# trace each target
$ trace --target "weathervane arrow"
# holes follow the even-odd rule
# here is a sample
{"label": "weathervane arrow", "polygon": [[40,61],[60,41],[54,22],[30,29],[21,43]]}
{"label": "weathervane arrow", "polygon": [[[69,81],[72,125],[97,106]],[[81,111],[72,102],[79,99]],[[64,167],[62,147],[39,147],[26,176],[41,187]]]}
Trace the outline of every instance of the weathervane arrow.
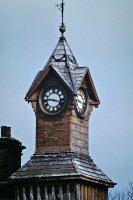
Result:
{"label": "weathervane arrow", "polygon": [[59,4],[55,4],[57,5],[55,6],[59,8],[60,11],[61,9],[62,21],[61,25],[59,29],[62,34],[62,37],[65,31],[66,31],[66,27],[64,23],[64,7],[65,5],[64,0],[61,1],[63,2]]}

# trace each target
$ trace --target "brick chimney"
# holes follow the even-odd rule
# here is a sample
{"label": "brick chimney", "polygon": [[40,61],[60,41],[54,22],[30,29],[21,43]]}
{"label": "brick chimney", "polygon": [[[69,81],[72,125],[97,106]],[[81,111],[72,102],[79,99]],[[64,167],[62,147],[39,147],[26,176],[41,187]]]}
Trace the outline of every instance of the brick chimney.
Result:
{"label": "brick chimney", "polygon": [[10,185],[9,182],[8,178],[14,173],[21,167],[21,162],[22,150],[25,149],[25,148],[19,140],[15,140],[17,139],[11,137],[11,127],[3,126],[1,126],[1,130],[0,147],[0,199],[9,200],[14,200],[15,198],[14,193],[15,195],[15,191],[13,187],[13,186]]}
{"label": "brick chimney", "polygon": [[1,137],[4,138],[2,137],[11,138],[11,127],[3,126],[1,126]]}

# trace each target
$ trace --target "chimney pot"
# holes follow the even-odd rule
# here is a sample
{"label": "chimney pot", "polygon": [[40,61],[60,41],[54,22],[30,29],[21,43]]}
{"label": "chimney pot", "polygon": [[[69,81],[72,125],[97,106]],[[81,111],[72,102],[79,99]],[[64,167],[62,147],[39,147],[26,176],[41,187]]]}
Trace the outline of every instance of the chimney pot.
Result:
{"label": "chimney pot", "polygon": [[11,138],[11,127],[3,126],[1,126],[1,137]]}

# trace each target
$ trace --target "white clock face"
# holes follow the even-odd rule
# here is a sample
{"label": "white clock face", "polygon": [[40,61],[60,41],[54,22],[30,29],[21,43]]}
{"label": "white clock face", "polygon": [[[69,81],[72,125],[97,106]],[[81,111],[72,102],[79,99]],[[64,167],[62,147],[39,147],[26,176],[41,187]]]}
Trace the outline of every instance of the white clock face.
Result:
{"label": "white clock face", "polygon": [[88,100],[87,93],[84,91],[86,90],[80,89],[79,90],[77,93],[77,97],[76,95],[75,102],[76,110],[78,114],[79,115],[81,116],[79,117],[85,117],[86,116],[86,112],[88,107]]}
{"label": "white clock face", "polygon": [[40,95],[39,100],[39,104],[41,109],[44,113],[52,115],[57,114],[61,111],[62,111],[66,104],[66,94],[64,90],[59,86],[50,86],[45,89],[43,89]]}

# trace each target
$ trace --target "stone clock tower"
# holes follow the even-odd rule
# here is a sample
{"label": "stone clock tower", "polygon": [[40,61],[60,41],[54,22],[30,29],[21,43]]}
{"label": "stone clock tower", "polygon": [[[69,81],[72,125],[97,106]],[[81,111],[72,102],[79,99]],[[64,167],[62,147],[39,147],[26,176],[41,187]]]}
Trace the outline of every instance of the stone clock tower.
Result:
{"label": "stone clock tower", "polygon": [[30,102],[35,113],[36,119],[36,150],[34,154],[28,162],[14,174],[10,177],[16,187],[16,199],[19,200],[96,200],[108,200],[108,188],[115,185],[94,163],[89,154],[89,135],[88,131],[89,125],[89,119],[93,108],[98,107],[100,102],[89,70],[87,67],[79,67],[79,66],[64,36],[65,28],[63,17],[64,4],[62,0],[61,8],[62,12],[62,23],[60,27],[61,37],[60,37],[56,47],[42,71],[39,71],[26,95],[25,100]]}

